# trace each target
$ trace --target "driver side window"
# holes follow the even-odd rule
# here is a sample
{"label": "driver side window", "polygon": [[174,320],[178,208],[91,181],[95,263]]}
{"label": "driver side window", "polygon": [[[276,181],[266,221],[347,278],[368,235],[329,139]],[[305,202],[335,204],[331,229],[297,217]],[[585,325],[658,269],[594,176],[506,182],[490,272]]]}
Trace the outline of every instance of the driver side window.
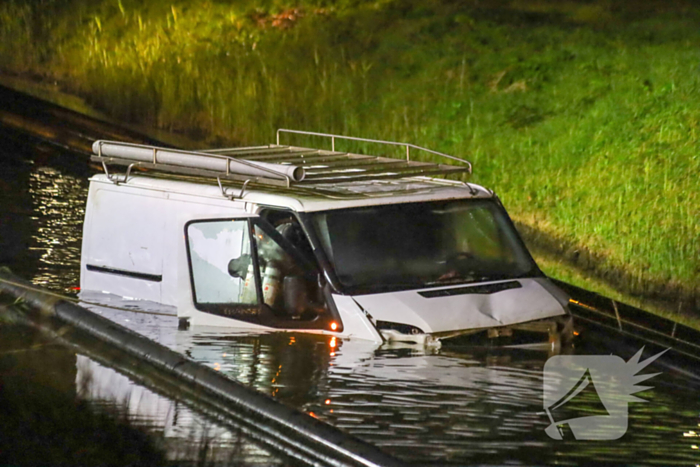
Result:
{"label": "driver side window", "polygon": [[[255,282],[247,220],[228,220],[226,221],[210,221],[190,223],[187,228],[187,236],[195,300],[196,304],[212,304],[219,303],[253,305],[258,303]],[[230,273],[233,266],[235,273]]]}

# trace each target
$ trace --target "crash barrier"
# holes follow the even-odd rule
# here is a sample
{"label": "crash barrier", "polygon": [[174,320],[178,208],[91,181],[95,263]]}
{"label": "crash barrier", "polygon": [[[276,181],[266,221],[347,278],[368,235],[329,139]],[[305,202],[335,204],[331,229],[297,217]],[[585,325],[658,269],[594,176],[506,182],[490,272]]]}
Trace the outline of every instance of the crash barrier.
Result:
{"label": "crash barrier", "polygon": [[[15,276],[5,268],[0,268],[0,291],[21,300],[40,313],[41,318],[64,326],[68,324],[77,332],[107,345],[113,351],[119,351],[151,370],[149,375],[189,395],[206,408],[206,412],[219,418],[224,417],[235,420],[235,424],[248,436],[281,455],[307,465],[330,466],[400,466],[404,463],[373,446],[299,411],[283,405],[271,398],[244,386],[211,369],[90,311],[76,305],[41,293],[31,284]],[[134,365],[122,364],[126,368],[133,372]]]}
{"label": "crash barrier", "polygon": [[700,360],[700,331],[674,321],[600,295],[558,280],[552,279],[555,284],[570,295],[570,309],[578,327],[585,323],[599,329],[603,328],[636,339],[665,348],[669,348],[679,355],[694,360]]}

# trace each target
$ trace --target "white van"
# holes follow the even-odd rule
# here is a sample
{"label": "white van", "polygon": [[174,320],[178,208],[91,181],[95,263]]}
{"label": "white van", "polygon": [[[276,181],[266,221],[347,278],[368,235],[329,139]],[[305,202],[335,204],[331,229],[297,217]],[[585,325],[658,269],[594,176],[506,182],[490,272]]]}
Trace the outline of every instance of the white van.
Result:
{"label": "white van", "polygon": [[[182,323],[255,329],[308,331],[382,342],[386,340],[431,341],[461,336],[473,343],[521,345],[544,341],[548,345],[570,337],[573,329],[566,296],[547,279],[533,261],[495,193],[478,185],[427,176],[471,173],[469,162],[408,144],[279,129],[276,144],[257,147],[196,151],[185,151],[105,141],[94,142],[92,160],[102,164],[105,172],[91,178],[84,227],[81,266],[81,289],[151,301],[175,307]],[[403,147],[405,160],[335,151],[335,143],[339,138]],[[329,137],[332,150],[311,149],[278,144],[281,132]],[[453,160],[457,166],[411,161],[412,148]],[[124,174],[110,173],[113,165],[129,166]]]}

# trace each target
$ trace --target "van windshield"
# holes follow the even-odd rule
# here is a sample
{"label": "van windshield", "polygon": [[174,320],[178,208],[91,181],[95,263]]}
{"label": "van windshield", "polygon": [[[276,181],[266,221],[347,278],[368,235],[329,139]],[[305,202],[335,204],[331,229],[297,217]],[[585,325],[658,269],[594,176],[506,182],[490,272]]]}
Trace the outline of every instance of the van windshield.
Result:
{"label": "van windshield", "polygon": [[539,274],[539,270],[525,249],[502,207],[493,200],[452,200],[446,201],[374,206],[312,213],[311,218],[315,231],[338,280],[348,293],[365,293],[523,277]]}

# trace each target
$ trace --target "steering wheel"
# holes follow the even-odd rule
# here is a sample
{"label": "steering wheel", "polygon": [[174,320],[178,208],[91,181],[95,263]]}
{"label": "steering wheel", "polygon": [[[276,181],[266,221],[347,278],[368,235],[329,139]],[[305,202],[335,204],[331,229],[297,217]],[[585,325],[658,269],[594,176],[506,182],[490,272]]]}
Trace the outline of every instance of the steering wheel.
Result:
{"label": "steering wheel", "polygon": [[473,261],[476,257],[471,253],[463,251],[453,253],[447,256],[444,261],[446,266],[447,271],[438,278],[438,281],[440,281],[457,278],[457,277],[461,276],[462,272],[460,269],[461,264],[466,261]]}
{"label": "steering wheel", "polygon": [[466,260],[474,260],[475,256],[472,253],[464,251],[456,252],[449,255],[445,258],[445,262],[448,267],[452,267],[459,263],[461,263]]}

